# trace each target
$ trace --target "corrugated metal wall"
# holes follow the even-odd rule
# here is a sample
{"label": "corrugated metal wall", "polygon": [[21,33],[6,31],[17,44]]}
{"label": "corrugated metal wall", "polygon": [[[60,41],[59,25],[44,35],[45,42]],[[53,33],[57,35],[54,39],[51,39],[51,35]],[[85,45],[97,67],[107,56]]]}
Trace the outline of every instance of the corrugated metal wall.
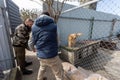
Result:
{"label": "corrugated metal wall", "polygon": [[16,26],[17,27],[20,23],[21,25],[22,21],[20,17],[19,8],[12,0],[6,0],[7,7],[9,18],[11,28],[12,32],[13,34]]}
{"label": "corrugated metal wall", "polygon": [[7,26],[6,28],[5,23],[7,22],[4,17],[3,13],[3,9],[0,8],[0,70],[2,67],[2,70],[6,70],[12,68],[13,67],[13,63],[11,53],[9,43],[9,39],[10,41],[9,37],[6,36],[11,36],[6,33],[10,33],[6,30]]}
{"label": "corrugated metal wall", "polygon": [[19,8],[11,1],[13,0],[0,0],[0,69],[5,70],[13,68],[15,64],[14,61],[14,56],[12,47],[11,43],[11,39],[10,35],[11,29],[13,33],[14,31],[16,26],[20,24],[22,22],[20,18]]}
{"label": "corrugated metal wall", "polygon": [[[69,12],[62,14],[61,17],[58,22],[58,30],[60,38],[61,44],[63,45],[67,45],[67,39],[68,35],[72,33],[76,33],[80,32],[84,34],[80,37],[79,38],[80,40],[89,39],[90,36],[91,22],[90,20],[94,18],[96,21],[93,22],[93,28],[92,35],[92,39],[96,39],[109,36],[112,25],[112,20],[115,19],[115,18],[120,20],[120,17],[115,15],[99,12],[93,10],[81,8],[79,9],[73,10]],[[120,21],[117,21],[115,25],[114,31],[113,31],[115,35],[117,31],[118,32],[119,29],[120,31]]]}

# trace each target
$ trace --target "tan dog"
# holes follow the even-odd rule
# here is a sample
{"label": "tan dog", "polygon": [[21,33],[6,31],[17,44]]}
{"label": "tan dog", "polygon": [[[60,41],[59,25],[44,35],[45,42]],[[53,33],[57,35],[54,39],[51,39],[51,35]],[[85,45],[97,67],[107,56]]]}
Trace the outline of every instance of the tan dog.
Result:
{"label": "tan dog", "polygon": [[94,73],[79,67],[79,69],[76,68],[76,67],[71,64],[67,62],[63,62],[63,64],[62,62],[63,68],[65,72],[65,76],[66,76],[65,80],[109,80],[107,79],[103,76],[99,75],[101,74],[96,74]]}
{"label": "tan dog", "polygon": [[70,34],[68,37],[68,47],[74,47],[76,42],[76,38],[77,38],[83,34],[81,33],[72,33],[74,34]]}
{"label": "tan dog", "polygon": [[98,74],[90,74],[88,78],[84,79],[87,80],[109,80],[104,77]]}
{"label": "tan dog", "polygon": [[66,75],[65,80],[84,80],[86,76],[85,74],[80,72],[75,66],[67,62],[63,62],[63,64],[62,62],[63,68],[65,72],[65,77]]}

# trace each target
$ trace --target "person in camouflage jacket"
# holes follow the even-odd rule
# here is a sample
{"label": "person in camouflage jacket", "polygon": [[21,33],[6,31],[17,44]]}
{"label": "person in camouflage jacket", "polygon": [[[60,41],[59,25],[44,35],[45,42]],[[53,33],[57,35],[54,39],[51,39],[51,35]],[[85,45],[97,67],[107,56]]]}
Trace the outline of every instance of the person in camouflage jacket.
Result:
{"label": "person in camouflage jacket", "polygon": [[33,20],[28,18],[28,19],[25,20],[24,24],[20,24],[20,25],[16,27],[15,32],[13,38],[13,46],[15,51],[17,63],[19,67],[20,65],[20,68],[23,74],[30,74],[33,72],[30,70],[28,70],[24,67],[26,67],[25,54],[25,48],[27,48],[28,41],[29,39],[29,35],[31,31],[31,28],[33,24]]}
{"label": "person in camouflage jacket", "polygon": [[27,47],[27,43],[29,38],[29,33],[32,31],[28,28],[30,27],[28,27],[24,24],[19,25],[16,29],[15,32],[13,39],[13,45],[15,46],[19,46],[27,48],[25,47]]}

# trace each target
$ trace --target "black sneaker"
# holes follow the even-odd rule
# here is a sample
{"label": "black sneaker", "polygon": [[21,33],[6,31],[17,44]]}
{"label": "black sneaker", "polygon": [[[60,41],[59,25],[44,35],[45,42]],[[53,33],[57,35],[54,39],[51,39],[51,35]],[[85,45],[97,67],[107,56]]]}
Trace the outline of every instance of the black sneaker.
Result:
{"label": "black sneaker", "polygon": [[29,75],[33,73],[33,72],[34,71],[25,69],[22,71],[23,75]]}
{"label": "black sneaker", "polygon": [[47,77],[44,77],[43,80],[47,80]]}
{"label": "black sneaker", "polygon": [[25,61],[25,67],[27,67],[33,64],[31,63],[33,62],[29,62]]}

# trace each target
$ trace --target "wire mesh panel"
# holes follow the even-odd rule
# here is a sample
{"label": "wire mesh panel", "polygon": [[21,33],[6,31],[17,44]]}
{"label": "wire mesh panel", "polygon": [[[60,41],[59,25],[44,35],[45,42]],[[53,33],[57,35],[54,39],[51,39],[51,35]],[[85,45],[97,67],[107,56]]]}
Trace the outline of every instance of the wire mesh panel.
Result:
{"label": "wire mesh panel", "polygon": [[117,46],[118,42],[117,42],[115,47],[111,49],[111,47],[108,47],[114,44],[109,44],[109,46],[106,42],[103,46],[101,42],[102,41],[95,40],[97,41],[90,41],[86,40],[84,41],[79,41],[75,47],[73,48],[71,48],[63,46],[62,45],[61,50],[62,54],[60,56],[62,60],[67,61],[71,63],[77,67],[81,67],[87,70],[91,70],[92,71],[100,74],[111,80],[119,80],[119,64],[120,58],[119,54],[120,52]]}
{"label": "wire mesh panel", "polygon": [[[110,80],[120,80],[120,76],[119,78],[120,72],[120,48],[120,4],[120,0],[100,0],[97,2],[92,4],[95,4],[93,8],[89,5],[79,8],[71,10],[69,10],[61,15],[59,20],[58,23],[59,31],[61,42],[62,47],[61,48],[61,53],[62,51],[61,58],[64,60],[69,62],[73,64],[77,67],[79,67],[79,66],[87,70],[91,70],[92,71],[100,74],[104,76]],[[69,34],[73,34],[74,33],[82,33],[83,35],[77,38],[76,41],[76,45],[73,47],[68,47],[68,38]],[[85,1],[80,4],[83,4],[88,2],[93,0],[79,0],[81,1]]]}

